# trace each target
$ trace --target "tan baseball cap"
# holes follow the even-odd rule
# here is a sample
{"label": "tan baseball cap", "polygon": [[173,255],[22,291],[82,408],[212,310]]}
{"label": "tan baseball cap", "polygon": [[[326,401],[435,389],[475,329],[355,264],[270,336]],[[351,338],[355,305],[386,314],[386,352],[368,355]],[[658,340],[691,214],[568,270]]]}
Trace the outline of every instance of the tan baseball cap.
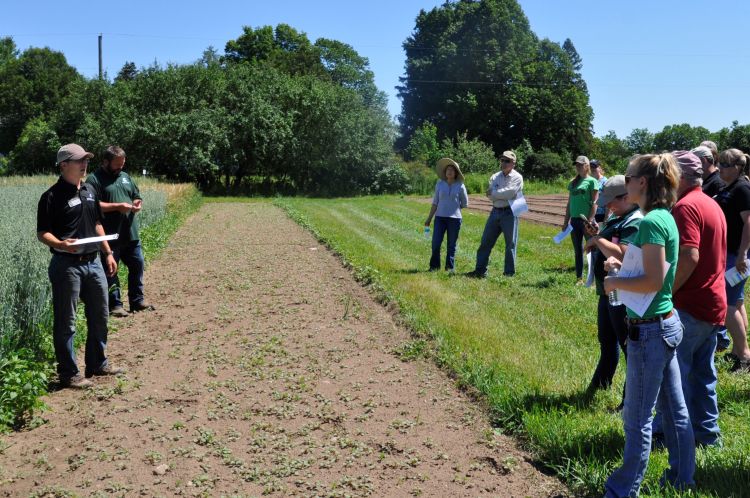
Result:
{"label": "tan baseball cap", "polygon": [[62,162],[70,160],[79,160],[84,158],[88,158],[90,159],[94,157],[93,153],[88,152],[82,147],[80,145],[71,143],[63,146],[58,150],[56,163],[59,165]]}
{"label": "tan baseball cap", "polygon": [[588,157],[586,156],[581,155],[577,157],[575,161],[576,164],[589,164],[590,162]]}
{"label": "tan baseball cap", "polygon": [[509,151],[504,151],[501,156],[501,160],[503,158],[509,159],[515,162],[517,160],[516,156],[514,152],[507,150]]}

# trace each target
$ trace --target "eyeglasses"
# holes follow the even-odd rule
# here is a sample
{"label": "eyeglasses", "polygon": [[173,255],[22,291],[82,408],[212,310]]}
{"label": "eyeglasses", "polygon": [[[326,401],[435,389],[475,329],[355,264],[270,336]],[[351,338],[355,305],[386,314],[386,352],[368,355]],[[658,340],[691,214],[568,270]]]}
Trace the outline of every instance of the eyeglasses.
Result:
{"label": "eyeglasses", "polygon": [[727,163],[720,162],[719,165],[720,168],[724,169],[734,166]]}
{"label": "eyeglasses", "polygon": [[501,159],[501,163],[510,163],[514,162],[510,159],[505,158]]}

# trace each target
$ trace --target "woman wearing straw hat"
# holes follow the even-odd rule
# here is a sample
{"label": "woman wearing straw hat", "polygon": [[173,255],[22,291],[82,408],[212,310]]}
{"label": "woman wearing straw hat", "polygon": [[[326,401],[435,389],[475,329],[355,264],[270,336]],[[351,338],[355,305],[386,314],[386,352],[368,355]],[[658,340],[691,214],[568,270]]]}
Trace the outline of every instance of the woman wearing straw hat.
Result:
{"label": "woman wearing straw hat", "polygon": [[449,158],[443,158],[438,161],[436,169],[439,179],[436,185],[430,212],[424,224],[428,228],[434,215],[435,221],[432,240],[432,255],[430,261],[430,271],[440,270],[440,251],[445,233],[447,232],[447,251],[445,269],[450,272],[454,271],[456,245],[462,221],[461,209],[468,206],[468,197],[466,189],[463,183],[464,177],[457,162]]}

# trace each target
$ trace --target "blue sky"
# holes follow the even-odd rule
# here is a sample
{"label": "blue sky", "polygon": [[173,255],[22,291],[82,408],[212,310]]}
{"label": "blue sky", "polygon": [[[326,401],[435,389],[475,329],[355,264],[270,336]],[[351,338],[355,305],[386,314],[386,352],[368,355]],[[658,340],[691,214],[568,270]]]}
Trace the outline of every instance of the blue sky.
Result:
{"label": "blue sky", "polygon": [[[583,75],[587,82],[595,115],[594,130],[598,136],[612,129],[622,138],[638,126],[658,131],[668,124],[687,122],[716,130],[733,122],[750,123],[750,51],[745,19],[750,18],[750,2],[735,0],[630,0],[519,0],[537,36],[559,42],[571,37],[584,62]],[[0,20],[0,35],[12,35],[20,49],[42,45],[64,52],[69,62],[89,78],[97,74],[97,33],[104,33],[104,68],[113,78],[126,61],[134,61],[139,67],[158,62],[188,63],[197,59],[209,44],[222,51],[227,40],[239,37],[243,25],[258,26],[286,23],[307,33],[311,40],[322,36],[347,42],[369,59],[379,88],[389,94],[389,109],[394,116],[401,111],[394,87],[403,73],[404,56],[401,44],[414,28],[414,20],[420,9],[428,10],[443,2],[436,0],[382,0],[375,2],[332,0],[285,0],[263,1],[216,0],[212,2],[172,1],[87,2],[74,0],[63,1],[7,2]]]}

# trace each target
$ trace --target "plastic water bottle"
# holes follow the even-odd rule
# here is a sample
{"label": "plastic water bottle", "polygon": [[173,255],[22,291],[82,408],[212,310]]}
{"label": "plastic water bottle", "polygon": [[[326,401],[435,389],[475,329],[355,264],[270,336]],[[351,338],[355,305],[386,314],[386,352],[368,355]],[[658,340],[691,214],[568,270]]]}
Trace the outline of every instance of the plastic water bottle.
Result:
{"label": "plastic water bottle", "polygon": [[430,226],[428,225],[427,224],[424,228],[424,238],[427,240],[431,239],[430,238]]}
{"label": "plastic water bottle", "polygon": [[[612,306],[618,306],[622,304],[618,297],[617,289],[615,289],[608,293],[609,304]],[[608,276],[615,277],[619,274],[619,270],[617,268],[613,268],[608,272]]]}

